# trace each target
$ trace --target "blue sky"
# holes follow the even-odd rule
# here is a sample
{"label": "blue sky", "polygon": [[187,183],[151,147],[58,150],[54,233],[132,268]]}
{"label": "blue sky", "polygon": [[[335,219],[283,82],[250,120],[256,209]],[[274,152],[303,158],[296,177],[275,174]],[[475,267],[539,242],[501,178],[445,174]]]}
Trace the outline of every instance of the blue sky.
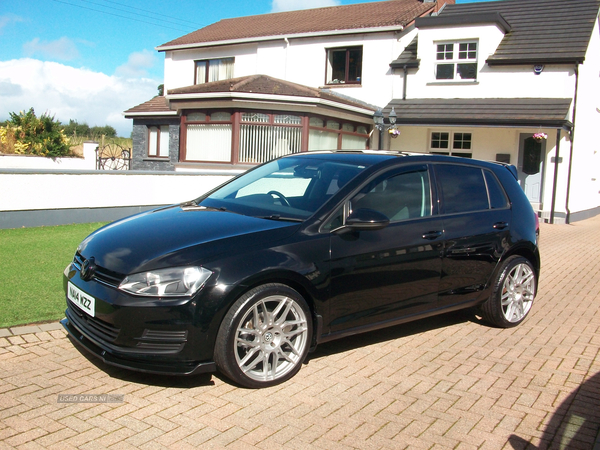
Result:
{"label": "blue sky", "polygon": [[[129,136],[132,121],[122,118],[122,111],[152,98],[163,77],[163,54],[155,51],[155,47],[202,27],[226,18],[306,8],[371,2],[375,0],[231,0],[225,1],[193,0],[0,0],[0,120],[8,119],[8,114],[33,107],[39,115],[46,112],[63,122],[73,119],[93,125],[113,125],[121,135]],[[458,4],[475,0],[457,0]]]}

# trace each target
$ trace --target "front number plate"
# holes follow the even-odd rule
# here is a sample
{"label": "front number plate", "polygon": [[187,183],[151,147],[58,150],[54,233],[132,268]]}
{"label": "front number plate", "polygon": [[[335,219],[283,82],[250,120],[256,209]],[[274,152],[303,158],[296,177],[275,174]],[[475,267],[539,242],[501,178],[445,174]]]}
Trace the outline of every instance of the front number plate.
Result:
{"label": "front number plate", "polygon": [[95,298],[84,292],[75,286],[70,282],[68,282],[68,298],[74,303],[81,309],[93,317],[95,316]]}

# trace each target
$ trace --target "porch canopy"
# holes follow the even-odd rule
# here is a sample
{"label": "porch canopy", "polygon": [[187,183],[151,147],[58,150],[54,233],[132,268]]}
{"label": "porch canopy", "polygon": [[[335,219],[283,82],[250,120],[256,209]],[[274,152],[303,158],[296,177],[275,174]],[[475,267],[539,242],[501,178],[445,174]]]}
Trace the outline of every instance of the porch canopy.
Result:
{"label": "porch canopy", "polygon": [[386,118],[393,107],[397,115],[396,125],[445,125],[468,126],[506,127],[534,127],[571,129],[573,125],[568,119],[572,100],[568,98],[507,98],[429,99],[394,99],[382,110]]}

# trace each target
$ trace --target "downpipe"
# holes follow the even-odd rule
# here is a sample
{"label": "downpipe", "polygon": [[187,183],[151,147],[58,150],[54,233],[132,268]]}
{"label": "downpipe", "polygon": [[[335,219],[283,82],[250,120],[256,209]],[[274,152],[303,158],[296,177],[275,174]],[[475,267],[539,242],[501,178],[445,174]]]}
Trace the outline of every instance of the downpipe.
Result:
{"label": "downpipe", "polygon": [[573,158],[574,150],[575,126],[577,105],[578,89],[578,79],[579,77],[578,64],[575,64],[574,70],[575,76],[575,84],[574,101],[572,119],[573,126],[570,135],[570,150],[568,170],[567,183],[566,199],[565,203],[566,215],[565,223],[568,224],[570,223],[571,212],[569,208],[570,192],[571,187],[572,167]]}

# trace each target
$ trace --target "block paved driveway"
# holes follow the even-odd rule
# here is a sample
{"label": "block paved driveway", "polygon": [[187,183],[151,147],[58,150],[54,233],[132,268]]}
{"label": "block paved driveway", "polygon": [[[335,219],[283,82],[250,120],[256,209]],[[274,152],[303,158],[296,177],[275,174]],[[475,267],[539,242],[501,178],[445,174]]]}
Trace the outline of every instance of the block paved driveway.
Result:
{"label": "block paved driveway", "polygon": [[[570,225],[542,225],[542,279],[532,313],[519,328],[505,330],[491,328],[465,313],[452,314],[322,345],[294,379],[280,386],[258,391],[237,388],[218,375],[179,379],[138,374],[115,369],[85,357],[69,342],[62,330],[50,327],[4,330],[0,342],[0,448],[156,449],[160,448],[303,449],[534,449],[539,448],[594,449],[600,425],[600,312],[600,216]],[[124,396],[122,403],[57,403],[59,394],[111,394]]]}

